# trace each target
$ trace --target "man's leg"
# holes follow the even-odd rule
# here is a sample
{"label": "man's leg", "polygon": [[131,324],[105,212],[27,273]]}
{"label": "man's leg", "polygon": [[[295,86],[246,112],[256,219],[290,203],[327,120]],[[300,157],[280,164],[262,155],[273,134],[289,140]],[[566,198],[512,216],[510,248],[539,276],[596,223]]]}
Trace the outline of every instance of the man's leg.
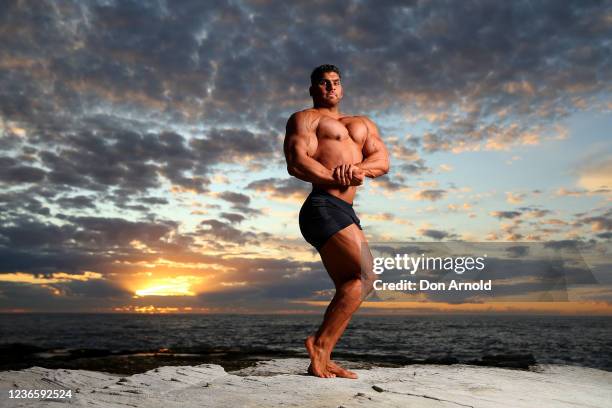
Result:
{"label": "man's leg", "polygon": [[335,375],[351,378],[356,378],[355,374],[343,369],[330,361],[331,352],[347,326],[353,314],[359,307],[364,297],[364,292],[361,269],[362,245],[367,245],[364,234],[355,224],[351,224],[331,237],[320,250],[321,257],[324,265],[336,287],[336,293],[326,311],[322,325],[314,336],[309,336],[305,343],[312,361],[311,370],[313,374],[322,377],[331,377]]}

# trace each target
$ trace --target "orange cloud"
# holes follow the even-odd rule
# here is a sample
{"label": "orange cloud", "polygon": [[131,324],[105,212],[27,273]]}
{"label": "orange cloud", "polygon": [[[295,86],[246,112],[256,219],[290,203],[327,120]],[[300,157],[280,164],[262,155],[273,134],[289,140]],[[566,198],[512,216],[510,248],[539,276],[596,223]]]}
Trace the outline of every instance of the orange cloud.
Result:
{"label": "orange cloud", "polygon": [[508,203],[515,204],[523,202],[524,197],[525,199],[525,194],[519,193],[506,192],[506,200]]}
{"label": "orange cloud", "polygon": [[14,282],[45,285],[51,283],[56,283],[74,281],[87,281],[95,279],[103,279],[103,275],[99,273],[90,271],[86,271],[82,274],[70,274],[63,272],[58,272],[43,276],[44,275],[39,276],[27,273],[20,272],[4,274],[0,274],[0,281],[10,282]]}
{"label": "orange cloud", "polygon": [[612,187],[612,158],[606,158],[605,160],[594,162],[583,168],[579,171],[579,179],[578,184],[589,191],[594,191],[602,189],[607,189],[609,192]]}

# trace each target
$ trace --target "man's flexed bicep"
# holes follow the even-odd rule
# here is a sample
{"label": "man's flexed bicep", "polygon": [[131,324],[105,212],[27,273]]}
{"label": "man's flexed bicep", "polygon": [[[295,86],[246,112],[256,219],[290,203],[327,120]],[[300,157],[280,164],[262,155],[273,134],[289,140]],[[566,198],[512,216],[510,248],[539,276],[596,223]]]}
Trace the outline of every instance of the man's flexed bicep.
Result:
{"label": "man's flexed bicep", "polygon": [[373,121],[366,117],[362,117],[367,127],[367,137],[362,149],[362,153],[364,158],[362,162],[356,165],[365,172],[366,177],[374,178],[388,173],[389,169],[389,154],[376,126]]}
{"label": "man's flexed bicep", "polygon": [[338,182],[334,179],[332,170],[328,169],[309,155],[313,150],[316,151],[317,138],[314,130],[311,126],[311,120],[310,115],[306,112],[297,112],[290,117],[287,123],[284,144],[284,150],[288,172],[292,175],[302,180],[317,184],[335,184]]}

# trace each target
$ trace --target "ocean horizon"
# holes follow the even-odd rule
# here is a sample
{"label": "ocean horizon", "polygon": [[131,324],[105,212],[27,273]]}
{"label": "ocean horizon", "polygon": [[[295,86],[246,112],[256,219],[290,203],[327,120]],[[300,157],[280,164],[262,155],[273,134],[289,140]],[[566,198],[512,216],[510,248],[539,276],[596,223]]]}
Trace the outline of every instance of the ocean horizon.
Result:
{"label": "ocean horizon", "polygon": [[[194,365],[208,362],[222,364],[226,369],[241,368],[264,359],[307,356],[303,342],[307,335],[315,331],[323,318],[320,314],[148,314],[114,313],[4,313],[0,315],[0,370],[22,369],[34,365],[52,368],[79,368],[122,373],[135,373],[163,365]],[[354,316],[345,333],[338,343],[332,357],[366,364],[396,366],[411,364],[468,364],[520,368],[526,368],[535,364],[566,364],[612,371],[612,316],[506,315],[465,314],[441,315],[358,315]]]}

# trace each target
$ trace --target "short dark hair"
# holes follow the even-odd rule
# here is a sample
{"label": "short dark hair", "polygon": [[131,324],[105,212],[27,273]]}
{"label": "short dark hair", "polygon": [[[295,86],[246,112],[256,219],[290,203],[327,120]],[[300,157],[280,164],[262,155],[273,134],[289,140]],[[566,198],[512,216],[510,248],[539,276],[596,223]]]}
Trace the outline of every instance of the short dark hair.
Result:
{"label": "short dark hair", "polygon": [[329,72],[336,72],[341,79],[341,74],[339,69],[337,66],[329,64],[325,64],[317,67],[313,70],[310,77],[311,81],[311,85],[316,85],[322,78],[324,73]]}

